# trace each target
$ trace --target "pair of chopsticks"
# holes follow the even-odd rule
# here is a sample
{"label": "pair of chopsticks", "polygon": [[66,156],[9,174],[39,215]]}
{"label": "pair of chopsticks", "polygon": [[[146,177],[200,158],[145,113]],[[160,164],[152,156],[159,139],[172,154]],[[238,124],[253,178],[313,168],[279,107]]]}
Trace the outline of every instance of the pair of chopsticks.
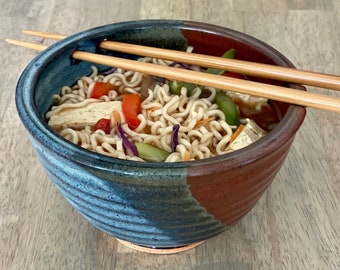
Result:
{"label": "pair of chopsticks", "polygon": [[[238,79],[229,77],[188,70],[162,66],[149,63],[144,63],[132,60],[80,51],[74,51],[72,57],[79,60],[87,61],[98,64],[125,69],[166,78],[172,80],[178,80],[213,87],[224,90],[233,91],[303,106],[336,112],[340,112],[340,98],[283,87],[251,81]],[[294,83],[336,90],[340,90],[340,76],[301,70],[290,68],[225,58],[177,51],[111,41],[104,40],[99,45],[100,48],[133,54],[143,56],[147,56],[205,67],[209,67],[254,76]],[[9,43],[41,51],[47,48],[45,45],[9,39],[5,39]],[[51,33],[25,30],[24,34],[59,40],[65,38],[65,35]]]}

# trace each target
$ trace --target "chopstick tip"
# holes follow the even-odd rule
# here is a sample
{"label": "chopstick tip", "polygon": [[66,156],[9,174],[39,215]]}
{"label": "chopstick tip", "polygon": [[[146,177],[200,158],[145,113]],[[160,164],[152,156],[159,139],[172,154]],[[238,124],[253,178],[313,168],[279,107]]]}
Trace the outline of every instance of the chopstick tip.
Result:
{"label": "chopstick tip", "polygon": [[24,30],[26,29],[22,30],[22,33],[28,35],[40,37],[53,39],[58,40],[60,40],[67,37],[66,35],[55,33],[39,31],[29,30]]}
{"label": "chopstick tip", "polygon": [[6,38],[5,41],[6,42],[10,44],[19,45],[19,41],[17,40]]}
{"label": "chopstick tip", "polygon": [[39,44],[27,42],[22,41],[18,40],[10,39],[6,38],[5,41],[8,43],[19,46],[27,48],[36,50],[41,51],[47,48],[48,47],[42,44]]}

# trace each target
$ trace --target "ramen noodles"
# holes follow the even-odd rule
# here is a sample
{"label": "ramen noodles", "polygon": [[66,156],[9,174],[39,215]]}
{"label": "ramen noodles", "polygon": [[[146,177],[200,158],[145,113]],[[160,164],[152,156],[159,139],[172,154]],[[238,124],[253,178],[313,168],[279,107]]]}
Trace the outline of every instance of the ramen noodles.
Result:
{"label": "ramen noodles", "polygon": [[[264,136],[272,127],[268,125],[261,127],[246,115],[250,110],[252,115],[261,115],[262,110],[273,111],[267,99],[231,92],[226,93],[214,88],[199,86],[156,78],[139,73],[118,68],[105,73],[99,73],[97,68],[93,66],[91,74],[81,78],[72,86],[64,86],[59,94],[53,96],[53,105],[46,115],[49,125],[64,138],[88,150],[116,158],[140,161],[155,161],[176,162],[203,159],[225,154],[246,146]],[[170,65],[176,68],[186,68],[179,64],[152,58],[146,57],[137,60],[162,65]],[[229,106],[231,102],[236,116],[231,121],[227,119],[229,115],[223,110],[223,106]],[[275,117],[269,124],[274,124],[279,120]],[[218,95],[222,95],[221,100],[222,104],[218,104]],[[145,80],[151,81],[145,87]],[[189,68],[199,70],[199,66]]]}

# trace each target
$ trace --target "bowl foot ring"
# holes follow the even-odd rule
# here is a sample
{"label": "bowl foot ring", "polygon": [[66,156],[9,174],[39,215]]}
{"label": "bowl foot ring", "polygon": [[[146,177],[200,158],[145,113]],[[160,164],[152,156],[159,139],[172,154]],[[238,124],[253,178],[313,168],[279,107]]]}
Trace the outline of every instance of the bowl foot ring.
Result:
{"label": "bowl foot ring", "polygon": [[171,248],[156,248],[141,246],[137,245],[127,241],[116,238],[115,237],[116,240],[125,246],[132,249],[146,253],[155,254],[162,254],[164,255],[169,254],[173,254],[187,251],[195,248],[203,243],[204,241],[199,242],[183,246]]}

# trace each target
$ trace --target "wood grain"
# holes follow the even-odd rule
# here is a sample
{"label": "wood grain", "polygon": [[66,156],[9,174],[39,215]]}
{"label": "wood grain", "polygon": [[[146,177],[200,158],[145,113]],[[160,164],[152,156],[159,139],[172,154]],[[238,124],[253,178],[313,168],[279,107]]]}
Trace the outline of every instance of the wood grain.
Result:
{"label": "wood grain", "polygon": [[[282,168],[273,183],[253,210],[239,223],[220,235],[191,250],[179,254],[165,255],[146,254],[129,248],[91,226],[65,201],[47,177],[30,146],[27,135],[17,115],[15,105],[15,88],[18,78],[25,67],[37,54],[29,50],[4,43],[4,38],[20,38],[22,29],[31,29],[69,34],[103,24],[129,20],[159,18],[194,20],[223,25],[249,34],[265,41],[289,57],[298,68],[340,75],[340,33],[339,29],[340,5],[338,0],[279,0],[275,1],[263,0],[256,1],[242,0],[203,0],[197,1],[167,0],[161,1],[151,0],[45,1],[41,0],[9,1],[0,0],[1,40],[0,103],[0,269],[214,269],[340,269],[340,206],[339,202],[340,186],[339,148],[340,114],[309,109],[304,123]],[[39,41],[48,45],[48,41],[32,37],[32,41]],[[321,89],[309,87],[310,91],[324,93]],[[339,97],[339,92],[332,95]]]}

